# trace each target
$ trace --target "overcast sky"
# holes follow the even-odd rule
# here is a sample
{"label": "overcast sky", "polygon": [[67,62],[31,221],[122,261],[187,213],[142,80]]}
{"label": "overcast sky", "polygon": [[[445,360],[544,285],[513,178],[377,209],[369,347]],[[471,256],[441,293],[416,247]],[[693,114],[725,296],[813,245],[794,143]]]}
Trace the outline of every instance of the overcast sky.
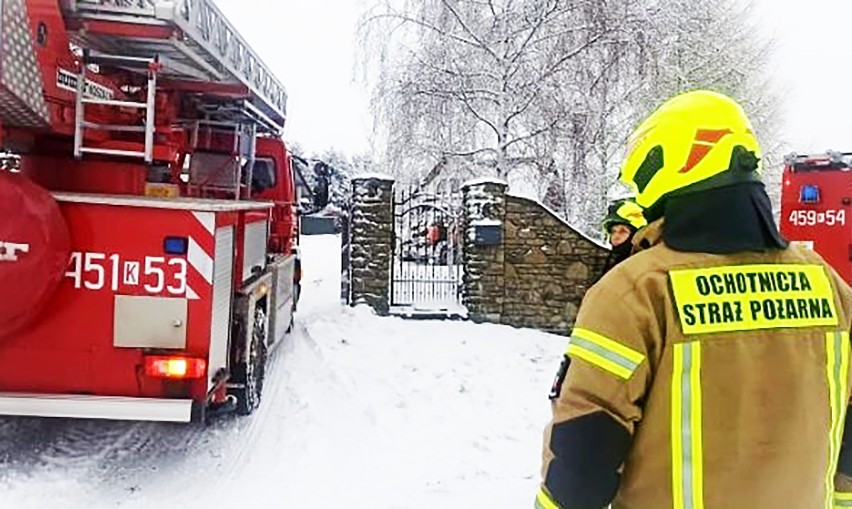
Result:
{"label": "overcast sky", "polygon": [[760,23],[768,33],[773,33],[777,43],[777,50],[773,59],[774,77],[777,84],[786,90],[782,109],[786,118],[785,132],[791,150],[801,153],[820,152],[827,150],[852,151],[852,61],[852,41],[849,34],[852,23],[852,3],[848,0],[808,0],[804,1],[754,0]]}
{"label": "overcast sky", "polygon": [[[305,150],[315,152],[334,147],[350,154],[368,150],[369,126],[366,97],[352,82],[355,50],[354,30],[360,2],[355,0],[215,0],[218,5],[289,90],[288,121],[285,136],[288,142],[299,142]],[[809,0],[805,1],[753,0],[760,23],[765,33],[775,35],[778,48],[772,62],[774,80],[785,92],[782,108],[786,121],[784,133],[790,149],[799,152],[833,150],[852,151],[852,57],[852,0]]]}
{"label": "overcast sky", "polygon": [[335,148],[350,154],[367,151],[370,128],[366,96],[358,91],[353,82],[355,51],[354,31],[360,3],[356,0],[213,0],[284,85],[288,93],[288,116],[285,128],[285,141],[299,143],[306,152],[321,152],[327,148]]}

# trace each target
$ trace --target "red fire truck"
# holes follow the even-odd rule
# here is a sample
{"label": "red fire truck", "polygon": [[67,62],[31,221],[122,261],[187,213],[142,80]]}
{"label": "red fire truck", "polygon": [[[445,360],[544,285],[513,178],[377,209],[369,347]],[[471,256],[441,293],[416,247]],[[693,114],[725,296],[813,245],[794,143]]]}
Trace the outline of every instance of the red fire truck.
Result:
{"label": "red fire truck", "polygon": [[267,358],[291,327],[300,283],[297,201],[291,157],[281,137],[285,119],[286,90],[210,0],[0,0],[0,149],[20,156],[20,172],[0,171],[0,415],[16,415],[188,422],[201,421],[223,412],[251,413],[260,403]]}
{"label": "red fire truck", "polygon": [[823,154],[809,155],[790,155],[785,158],[782,184],[780,225],[782,233],[787,239],[804,243],[818,252],[847,282],[852,283],[852,209],[852,153],[827,152]]}

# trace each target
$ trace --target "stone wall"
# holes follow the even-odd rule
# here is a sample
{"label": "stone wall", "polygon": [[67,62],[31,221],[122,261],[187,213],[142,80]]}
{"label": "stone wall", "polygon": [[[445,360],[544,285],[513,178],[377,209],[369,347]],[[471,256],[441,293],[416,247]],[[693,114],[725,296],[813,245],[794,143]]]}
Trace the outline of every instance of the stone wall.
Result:
{"label": "stone wall", "polygon": [[[471,319],[531,328],[564,335],[569,333],[584,293],[601,274],[609,251],[581,234],[536,201],[508,195],[506,183],[481,181],[466,184],[463,188],[465,205],[464,287],[462,297]],[[478,228],[500,225],[499,243],[486,242],[476,237]]]}
{"label": "stone wall", "polygon": [[369,305],[379,314],[388,314],[389,308],[391,258],[394,252],[393,241],[394,237],[393,214],[393,179],[388,177],[371,176],[354,178],[352,182],[352,200],[349,230],[349,302],[354,305],[363,303]]}
{"label": "stone wall", "polygon": [[[507,194],[507,186],[504,182],[472,181],[463,186],[464,213],[462,218],[463,248],[462,304],[466,307],[470,320],[533,328],[562,335],[570,331],[584,293],[602,272],[609,251],[584,236],[536,201]],[[394,251],[394,182],[392,178],[372,176],[353,179],[351,212],[349,217],[348,244],[344,245],[344,266],[348,257],[348,285],[343,284],[343,302],[368,304],[379,314],[389,314],[391,266]]]}
{"label": "stone wall", "polygon": [[568,334],[576,316],[577,310],[585,292],[602,273],[609,251],[585,237],[536,201],[507,195],[504,223],[505,280],[501,323],[522,327],[529,327],[559,334]]}

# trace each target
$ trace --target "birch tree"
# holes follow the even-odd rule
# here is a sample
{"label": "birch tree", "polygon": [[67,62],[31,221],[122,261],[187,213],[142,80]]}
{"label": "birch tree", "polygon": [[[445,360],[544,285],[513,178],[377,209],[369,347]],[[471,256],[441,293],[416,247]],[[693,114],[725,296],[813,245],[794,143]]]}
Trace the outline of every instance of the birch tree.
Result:
{"label": "birch tree", "polygon": [[[590,32],[579,13],[584,3],[555,0],[521,1],[427,0],[415,3],[384,1],[366,15],[362,24],[367,41],[380,37],[386,45],[398,34],[401,51],[392,55],[386,54],[379,71],[374,104],[378,123],[386,128],[388,153],[391,166],[404,174],[418,175],[436,162],[462,162],[480,168],[483,173],[505,178],[516,168],[550,166],[550,149],[534,150],[548,134],[566,128],[571,109],[564,107],[563,86],[571,73],[570,64],[605,34]],[[399,33],[388,36],[388,26],[393,26]]]}
{"label": "birch tree", "polygon": [[523,177],[546,204],[588,233],[596,234],[607,200],[607,189],[615,180],[625,141],[633,127],[658,104],[677,92],[700,87],[725,92],[744,103],[769,154],[774,147],[775,97],[761,79],[769,46],[754,38],[747,11],[737,8],[735,0],[699,0],[675,2],[650,0],[377,0],[362,18],[361,32],[366,62],[372,64],[374,114],[385,148],[385,162],[392,173],[415,180],[432,171],[459,171],[504,178]]}
{"label": "birch tree", "polygon": [[643,1],[604,2],[607,6],[594,17],[599,23],[615,23],[618,27],[615,35],[594,48],[583,62],[582,74],[587,78],[577,80],[588,85],[581,95],[585,130],[579,133],[583,141],[564,146],[575,146],[584,153],[572,155],[572,160],[582,160],[584,165],[564,164],[568,175],[564,179],[569,205],[563,215],[579,224],[601,216],[607,202],[606,185],[614,181],[623,155],[624,142],[634,127],[661,102],[677,93],[698,88],[707,88],[727,94],[741,102],[752,120],[763,147],[767,187],[776,204],[779,190],[781,145],[778,135],[778,99],[766,76],[765,67],[772,49],[771,43],[757,38],[749,5],[729,0],[698,0],[687,2]]}
{"label": "birch tree", "polygon": [[646,86],[636,97],[639,117],[644,115],[663,99],[682,91],[697,88],[708,88],[727,94],[740,102],[750,117],[763,150],[764,183],[777,209],[779,200],[783,144],[778,131],[780,124],[779,96],[770,81],[766,67],[774,47],[773,42],[759,39],[751,4],[727,0],[722,1],[675,2],[649,7],[647,29],[642,32],[645,57],[642,64]]}

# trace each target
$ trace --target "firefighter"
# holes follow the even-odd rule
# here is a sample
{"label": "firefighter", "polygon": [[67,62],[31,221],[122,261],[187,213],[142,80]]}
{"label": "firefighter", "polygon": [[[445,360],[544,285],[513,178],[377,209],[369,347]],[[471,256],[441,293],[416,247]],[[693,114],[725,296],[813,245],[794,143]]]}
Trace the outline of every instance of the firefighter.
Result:
{"label": "firefighter", "polygon": [[603,227],[611,246],[611,252],[605,264],[604,274],[631,254],[633,239],[636,232],[647,224],[640,206],[630,199],[622,199],[612,202],[608,208],[608,212],[603,222]]}
{"label": "firefighter", "polygon": [[851,506],[852,445],[843,439],[849,398],[852,291],[816,252],[788,244],[779,234],[761,178],[760,147],[743,109],[731,99],[715,92],[698,90],[674,96],[652,113],[631,136],[619,179],[631,187],[650,224],[636,236],[652,244],[616,266],[585,294],[566,351],[571,361],[563,380],[554,385],[553,417],[546,430],[541,483],[535,507],[549,509],[681,509],[826,508]]}

